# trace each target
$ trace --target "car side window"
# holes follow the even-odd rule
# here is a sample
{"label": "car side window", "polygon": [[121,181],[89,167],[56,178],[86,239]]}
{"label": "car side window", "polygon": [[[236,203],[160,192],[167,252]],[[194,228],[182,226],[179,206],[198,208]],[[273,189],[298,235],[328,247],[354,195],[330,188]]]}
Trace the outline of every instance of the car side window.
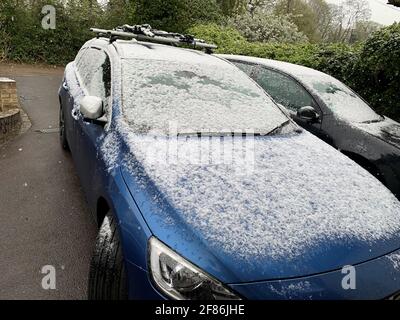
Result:
{"label": "car side window", "polygon": [[106,110],[108,106],[109,100],[111,93],[111,66],[109,57],[104,51],[94,48],[88,48],[83,54],[77,62],[77,70],[81,81],[81,85],[86,89],[88,94],[92,96],[96,96],[102,99]]}
{"label": "car side window", "polygon": [[76,64],[78,64],[87,49],[86,47],[85,47],[81,49],[76,56],[75,61]]}
{"label": "car side window", "polygon": [[235,66],[236,66],[241,70],[251,77],[253,77],[255,69],[255,66],[248,63],[244,63],[235,61],[232,61]]}
{"label": "car side window", "polygon": [[290,110],[295,112],[302,107],[307,106],[311,106],[315,107],[317,105],[311,95],[299,84],[294,80],[276,71],[263,67],[259,67],[252,77],[258,82],[258,83],[277,103],[281,104]]}

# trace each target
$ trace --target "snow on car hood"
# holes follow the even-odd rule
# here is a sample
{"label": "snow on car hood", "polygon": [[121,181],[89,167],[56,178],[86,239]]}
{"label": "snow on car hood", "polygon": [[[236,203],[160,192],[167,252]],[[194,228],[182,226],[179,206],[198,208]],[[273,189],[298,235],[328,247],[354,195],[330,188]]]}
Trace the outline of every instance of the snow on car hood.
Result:
{"label": "snow on car hood", "polygon": [[[126,157],[124,173],[128,186],[133,190],[135,182],[145,193],[150,183],[155,186],[160,196],[153,197],[158,203],[159,212],[143,213],[153,231],[159,229],[162,223],[192,230],[214,255],[238,275],[242,282],[248,281],[299,276],[341,268],[344,264],[355,264],[387,253],[400,247],[400,205],[397,199],[377,180],[366,171],[328,145],[307,132],[299,134],[248,138],[236,137],[231,139],[215,137],[209,139],[220,143],[208,144],[196,138],[175,138],[174,147],[178,152],[178,157],[165,158],[170,138],[158,138],[125,133],[125,139],[129,145],[132,154]],[[222,163],[212,160],[196,164],[190,159],[200,154],[207,154],[212,157],[232,141],[237,141],[233,158],[242,153],[243,148],[255,150],[253,159],[247,158],[244,162]],[[163,203],[167,203],[174,211],[163,210]],[[144,170],[139,173],[139,166]]]}

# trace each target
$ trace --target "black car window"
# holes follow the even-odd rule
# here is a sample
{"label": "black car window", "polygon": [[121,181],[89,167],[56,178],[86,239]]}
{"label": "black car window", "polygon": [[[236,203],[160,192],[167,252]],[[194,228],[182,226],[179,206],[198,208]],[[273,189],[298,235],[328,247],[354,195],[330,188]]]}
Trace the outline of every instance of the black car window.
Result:
{"label": "black car window", "polygon": [[254,75],[255,66],[247,63],[243,63],[234,61],[233,63],[240,69],[244,72],[251,77],[255,76]]}
{"label": "black car window", "polygon": [[295,111],[304,106],[311,106],[315,107],[316,105],[311,95],[300,85],[293,79],[276,71],[260,66],[253,74],[253,77],[265,91],[267,91],[276,102],[281,104],[290,110]]}
{"label": "black car window", "polygon": [[83,54],[77,62],[77,69],[83,86],[89,95],[100,97],[103,101],[106,107],[107,107],[110,94],[111,94],[111,66],[109,57],[105,52],[99,49],[89,48]]}

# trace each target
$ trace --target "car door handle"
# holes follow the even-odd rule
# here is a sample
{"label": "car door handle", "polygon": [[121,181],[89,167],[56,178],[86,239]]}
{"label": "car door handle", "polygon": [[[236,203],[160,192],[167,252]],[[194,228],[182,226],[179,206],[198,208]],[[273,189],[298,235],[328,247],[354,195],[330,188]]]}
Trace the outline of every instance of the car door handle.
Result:
{"label": "car door handle", "polygon": [[69,88],[66,82],[64,81],[62,84],[63,89],[67,91],[69,91]]}
{"label": "car door handle", "polygon": [[79,114],[78,110],[74,109],[71,111],[72,117],[76,120],[78,120]]}

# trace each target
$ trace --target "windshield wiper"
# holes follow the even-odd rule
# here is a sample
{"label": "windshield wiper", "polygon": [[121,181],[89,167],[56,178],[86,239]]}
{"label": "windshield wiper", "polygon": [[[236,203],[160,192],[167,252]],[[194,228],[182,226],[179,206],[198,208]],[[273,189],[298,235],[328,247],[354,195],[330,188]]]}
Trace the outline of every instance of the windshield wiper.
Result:
{"label": "windshield wiper", "polygon": [[272,130],[266,134],[265,133],[266,137],[268,135],[272,135],[276,133],[282,129],[284,127],[290,123],[291,123],[291,120],[288,120],[284,122],[283,123]]}
{"label": "windshield wiper", "polygon": [[385,117],[381,115],[380,114],[380,119],[369,120],[361,122],[363,124],[368,124],[381,122],[385,120]]}
{"label": "windshield wiper", "polygon": [[249,136],[262,136],[267,135],[266,133],[240,132],[228,131],[226,132],[194,132],[182,133],[178,133],[178,136],[192,136],[203,137],[201,136],[214,137],[233,136],[240,136],[244,137]]}
{"label": "windshield wiper", "polygon": [[238,132],[230,131],[222,132],[224,131],[218,132],[196,132],[178,133],[178,136],[195,136],[200,137],[205,136],[212,137],[233,136],[240,136],[244,137],[249,136],[265,136],[272,135],[276,133],[291,122],[291,120],[287,120],[272,130],[266,133],[256,132]]}

